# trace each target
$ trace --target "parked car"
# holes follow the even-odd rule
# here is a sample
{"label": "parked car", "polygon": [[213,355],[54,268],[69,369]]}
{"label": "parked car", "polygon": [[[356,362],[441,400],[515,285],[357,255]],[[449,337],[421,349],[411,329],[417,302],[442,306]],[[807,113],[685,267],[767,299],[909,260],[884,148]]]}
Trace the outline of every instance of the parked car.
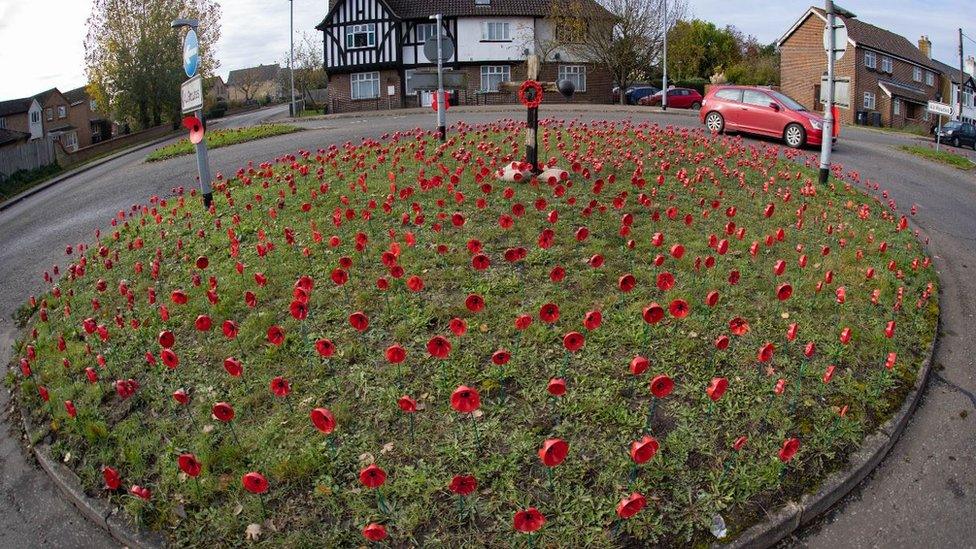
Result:
{"label": "parked car", "polygon": [[[636,105],[641,98],[651,95],[659,91],[660,88],[649,85],[634,85],[627,88],[625,94],[625,102],[629,105]],[[615,104],[619,104],[620,100],[620,88],[616,86],[613,90],[613,100]]]}
{"label": "parked car", "polygon": [[968,122],[950,121],[941,126],[941,131],[936,131],[938,139],[943,143],[950,144],[955,147],[971,146],[976,151],[976,126]]}
{"label": "parked car", "polygon": [[[709,131],[716,133],[735,131],[781,138],[789,147],[820,146],[822,139],[823,117],[810,112],[797,102],[784,94],[768,89],[737,86],[726,86],[712,89],[703,100],[699,116],[701,121]],[[835,125],[834,142],[838,134]]]}
{"label": "parked car", "polygon": [[[668,90],[667,101],[668,107],[679,108],[686,108],[696,110],[701,108],[703,99],[701,95],[697,90],[688,88],[671,88]],[[662,104],[663,93],[659,91],[654,94],[645,97],[640,100],[639,104],[647,106],[657,106]]]}

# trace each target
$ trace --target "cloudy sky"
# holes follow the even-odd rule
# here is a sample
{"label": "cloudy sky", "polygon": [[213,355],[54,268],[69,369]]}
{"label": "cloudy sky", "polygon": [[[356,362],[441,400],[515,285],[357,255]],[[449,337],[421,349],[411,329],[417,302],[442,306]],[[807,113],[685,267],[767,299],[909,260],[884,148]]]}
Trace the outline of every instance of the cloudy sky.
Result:
{"label": "cloudy sky", "polygon": [[[0,80],[0,100],[30,95],[55,86],[66,91],[85,84],[83,42],[86,30],[85,23],[93,0],[0,0],[0,71],[6,77]],[[976,12],[973,8],[973,0],[848,0],[841,4],[867,22],[895,31],[915,42],[921,34],[927,34],[932,41],[936,58],[955,66],[957,28],[961,26],[968,35],[976,38]],[[222,65],[219,71],[224,77],[230,69],[281,61],[287,54],[289,33],[288,0],[220,0],[223,9],[222,36],[216,52]],[[772,42],[801,15],[810,4],[800,0],[688,0],[692,14],[722,26],[732,24],[766,42]],[[296,33],[312,32],[327,10],[328,0],[294,0]],[[966,41],[966,51],[976,51],[976,42]]]}

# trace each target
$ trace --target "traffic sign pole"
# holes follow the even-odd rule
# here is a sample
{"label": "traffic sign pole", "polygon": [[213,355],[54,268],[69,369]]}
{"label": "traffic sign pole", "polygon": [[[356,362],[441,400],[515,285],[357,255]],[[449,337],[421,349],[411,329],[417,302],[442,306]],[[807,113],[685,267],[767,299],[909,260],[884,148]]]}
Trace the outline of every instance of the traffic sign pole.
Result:
{"label": "traffic sign pole", "polygon": [[942,116],[940,113],[938,116],[938,125],[936,133],[936,152],[939,152],[940,147],[940,143],[942,123]]}
{"label": "traffic sign pole", "polygon": [[[183,42],[183,52],[184,70],[188,78],[193,79],[197,74],[200,62],[198,37],[196,32],[199,22],[195,19],[178,19],[172,22],[171,27],[176,28],[189,27]],[[212,180],[209,163],[208,152],[205,134],[203,138],[195,145],[199,182],[205,208],[210,209],[213,201]],[[196,108],[191,108],[190,112],[194,112],[201,123],[205,128],[202,103]]]}
{"label": "traffic sign pole", "polygon": [[827,14],[827,81],[827,96],[821,142],[821,156],[819,176],[819,181],[822,186],[827,183],[830,171],[830,160],[832,145],[833,126],[834,122],[833,115],[833,105],[835,93],[834,71],[836,43],[835,27],[836,23],[834,8],[832,0],[826,0],[825,10]]}
{"label": "traffic sign pole", "polygon": [[437,31],[436,29],[437,48],[438,95],[437,99],[440,108],[437,109],[437,130],[440,136],[441,142],[446,141],[446,105],[440,103],[446,103],[446,99],[444,91],[443,68],[442,24],[442,14],[439,13],[431,17],[436,19]]}

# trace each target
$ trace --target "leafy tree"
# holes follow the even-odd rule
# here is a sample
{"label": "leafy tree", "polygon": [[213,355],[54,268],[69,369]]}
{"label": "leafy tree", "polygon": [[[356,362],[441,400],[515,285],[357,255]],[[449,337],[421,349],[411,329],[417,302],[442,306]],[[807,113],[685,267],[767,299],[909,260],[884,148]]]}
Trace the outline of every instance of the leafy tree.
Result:
{"label": "leafy tree", "polygon": [[735,64],[741,59],[740,42],[740,34],[734,27],[718,28],[712,23],[696,19],[688,21],[679,21],[668,33],[668,65],[669,75],[675,79],[707,78],[716,71]]}
{"label": "leafy tree", "polygon": [[725,72],[726,79],[731,83],[743,85],[778,85],[780,81],[780,72],[779,68],[780,56],[776,49],[775,44],[761,45],[755,37],[749,36],[742,41],[742,59],[728,68]]}
{"label": "leafy tree", "polygon": [[205,77],[210,76],[220,66],[213,54],[213,48],[220,36],[220,4],[214,0],[95,0],[87,23],[88,31],[85,41],[86,72],[89,80],[88,91],[100,106],[107,108],[116,120],[128,122],[142,128],[177,120],[180,114],[180,85],[184,79],[181,44],[183,32],[171,29],[171,21],[181,17],[193,17],[199,20],[201,66],[199,72]]}

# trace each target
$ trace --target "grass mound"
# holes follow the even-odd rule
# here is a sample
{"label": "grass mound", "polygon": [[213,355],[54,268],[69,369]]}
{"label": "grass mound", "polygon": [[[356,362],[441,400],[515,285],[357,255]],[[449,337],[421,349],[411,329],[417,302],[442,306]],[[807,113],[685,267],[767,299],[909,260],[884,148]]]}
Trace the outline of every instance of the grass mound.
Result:
{"label": "grass mound", "polygon": [[814,486],[902,401],[936,329],[937,297],[934,271],[900,213],[856,190],[857,173],[819,188],[799,153],[649,125],[547,123],[540,134],[541,154],[568,173],[504,184],[494,175],[522,156],[519,123],[459,128],[444,146],[423,131],[399,133],[247,166],[215,185],[215,211],[205,212],[194,195],[159,198],[117,216],[91,246],[76,245],[50,292],[29,304],[34,328],[21,344],[21,396],[51,439],[54,453],[80,473],[91,494],[110,497],[145,526],[164,530],[177,545],[237,545],[249,537],[290,546],[347,546],[385,537],[393,545],[493,546],[530,543],[582,546],[684,545],[708,542],[723,521],[732,536],[773,506]]}
{"label": "grass mound", "polygon": [[[286,124],[262,124],[243,128],[216,130],[206,133],[207,144],[210,149],[215,149],[242,143],[301,131],[301,128]],[[176,142],[154,150],[145,158],[149,163],[187,155],[194,154],[196,148],[188,139],[184,138]]]}

